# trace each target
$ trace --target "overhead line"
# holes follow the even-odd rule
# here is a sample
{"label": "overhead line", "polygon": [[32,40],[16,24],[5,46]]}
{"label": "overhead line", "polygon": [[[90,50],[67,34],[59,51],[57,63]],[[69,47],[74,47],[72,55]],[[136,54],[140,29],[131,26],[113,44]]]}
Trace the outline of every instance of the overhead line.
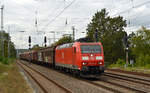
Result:
{"label": "overhead line", "polygon": [[76,0],[73,0],[70,4],[65,7],[59,14],[54,17],[56,18],[54,18],[47,24],[46,24],[42,30],[43,30],[50,24],[56,20],[63,12],[73,4]]}
{"label": "overhead line", "polygon": [[[59,6],[52,11],[46,18],[47,18],[53,14],[62,7],[61,6],[60,4]],[[44,18],[44,20],[45,20],[45,19]],[[43,20],[42,19],[42,21],[43,21]],[[40,22],[40,24],[41,24],[41,23]]]}
{"label": "overhead line", "polygon": [[[133,7],[130,8],[126,10],[113,15],[111,16],[117,16],[115,15],[122,14],[128,12],[128,11],[133,9]],[[146,1],[148,2],[145,2],[141,4],[134,6],[134,8],[137,8],[145,4],[150,3],[150,1]]]}

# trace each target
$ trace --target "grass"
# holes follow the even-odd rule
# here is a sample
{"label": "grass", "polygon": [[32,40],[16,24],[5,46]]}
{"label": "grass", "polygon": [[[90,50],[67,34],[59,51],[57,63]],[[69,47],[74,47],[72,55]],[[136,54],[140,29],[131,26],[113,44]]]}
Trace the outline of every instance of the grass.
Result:
{"label": "grass", "polygon": [[144,65],[145,64],[142,65],[141,63],[144,63],[142,61],[138,62],[141,64],[134,63],[133,65],[129,64],[128,65],[127,67],[125,64],[126,62],[124,60],[120,59],[118,59],[116,63],[117,64],[112,64],[107,67],[109,68],[116,69],[114,68],[119,69],[129,71],[139,72],[146,73],[150,74],[150,64],[148,63]]}
{"label": "grass", "polygon": [[12,63],[13,61],[14,63],[15,58],[8,58],[0,57],[0,63],[4,64],[8,64],[7,65]]}
{"label": "grass", "polygon": [[10,64],[4,64],[0,62],[0,93],[33,93],[32,89],[29,87],[23,77],[19,71],[19,70],[15,62],[11,62]]}
{"label": "grass", "polygon": [[139,72],[144,73],[150,74],[150,69],[148,65],[146,67],[144,66],[133,66],[133,68],[130,64],[128,67],[123,66],[125,65],[114,64],[110,64],[112,65],[108,66],[109,67],[107,68],[118,69],[129,71]]}

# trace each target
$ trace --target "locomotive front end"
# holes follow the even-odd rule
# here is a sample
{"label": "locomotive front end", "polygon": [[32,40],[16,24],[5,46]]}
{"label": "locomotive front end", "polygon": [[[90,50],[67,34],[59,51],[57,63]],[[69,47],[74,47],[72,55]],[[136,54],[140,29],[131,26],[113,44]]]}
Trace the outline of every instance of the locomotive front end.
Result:
{"label": "locomotive front end", "polygon": [[82,44],[80,45],[81,55],[81,72],[84,74],[100,74],[104,72],[104,61],[103,48],[101,44],[102,43],[88,43],[90,44],[86,43],[88,44]]}

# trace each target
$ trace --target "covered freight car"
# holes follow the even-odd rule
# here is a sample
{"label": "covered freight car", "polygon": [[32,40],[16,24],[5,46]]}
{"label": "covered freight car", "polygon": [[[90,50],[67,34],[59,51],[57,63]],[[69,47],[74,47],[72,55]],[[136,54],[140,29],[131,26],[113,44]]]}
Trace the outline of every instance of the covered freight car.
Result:
{"label": "covered freight car", "polygon": [[49,64],[50,66],[54,66],[55,64],[55,47],[48,47],[46,48],[40,49],[37,53],[38,57],[37,61],[45,64]]}

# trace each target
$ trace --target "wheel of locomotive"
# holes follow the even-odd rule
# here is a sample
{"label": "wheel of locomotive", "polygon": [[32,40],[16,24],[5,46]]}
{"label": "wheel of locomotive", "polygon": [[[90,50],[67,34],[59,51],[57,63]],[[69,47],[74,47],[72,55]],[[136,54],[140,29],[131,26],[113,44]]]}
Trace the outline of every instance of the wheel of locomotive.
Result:
{"label": "wheel of locomotive", "polygon": [[80,72],[80,71],[75,70],[74,72],[73,70],[73,76],[78,77],[76,78],[80,78],[81,77]]}
{"label": "wheel of locomotive", "polygon": [[72,73],[72,71],[73,70],[69,69],[69,73]]}
{"label": "wheel of locomotive", "polygon": [[55,69],[58,70],[58,66],[56,66]]}
{"label": "wheel of locomotive", "polygon": [[65,68],[65,72],[69,73],[68,72],[68,68]]}
{"label": "wheel of locomotive", "polygon": [[73,70],[72,72],[74,77],[77,77],[78,75],[76,70]]}

